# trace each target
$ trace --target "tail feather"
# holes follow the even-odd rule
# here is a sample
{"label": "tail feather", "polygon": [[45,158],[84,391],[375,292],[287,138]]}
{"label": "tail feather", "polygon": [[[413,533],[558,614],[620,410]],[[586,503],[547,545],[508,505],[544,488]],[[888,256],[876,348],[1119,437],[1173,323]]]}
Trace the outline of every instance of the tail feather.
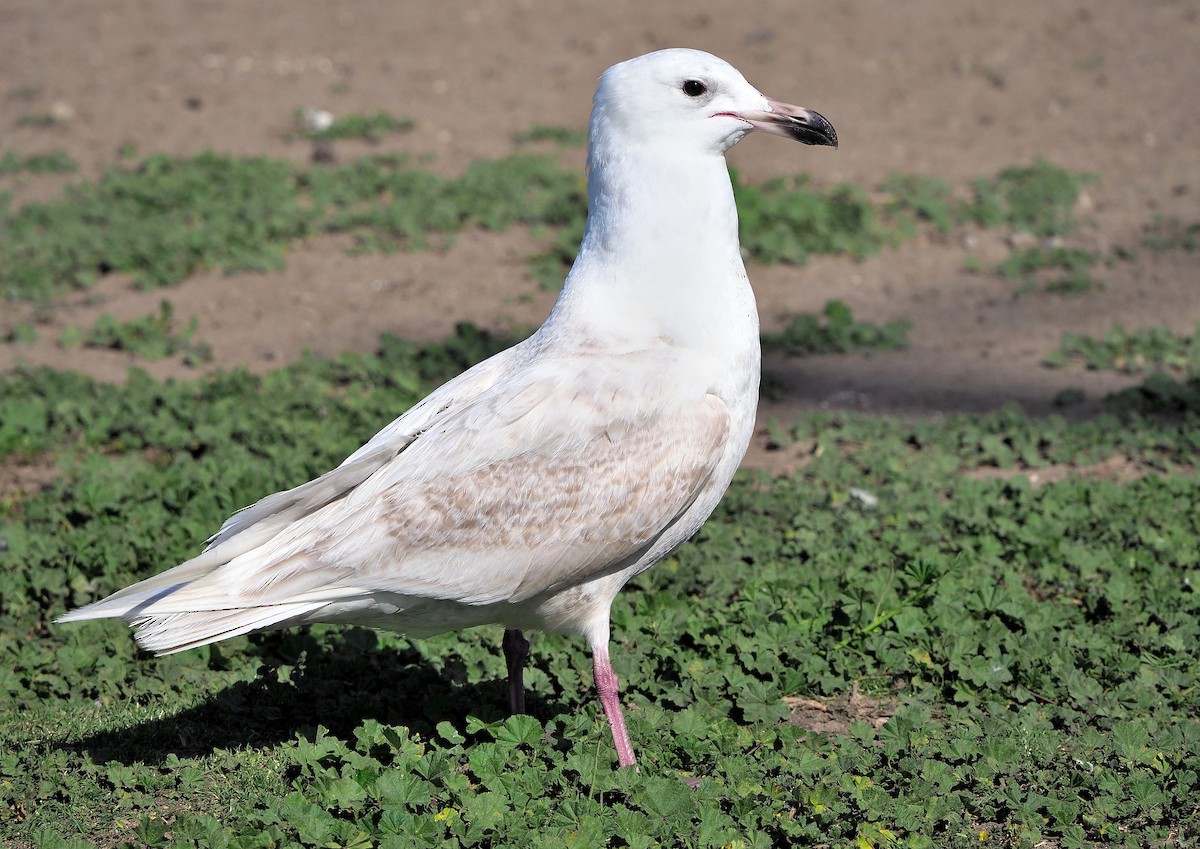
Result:
{"label": "tail feather", "polygon": [[302,621],[310,614],[325,606],[324,602],[283,604],[223,611],[203,611],[186,613],[152,614],[132,618],[131,623],[136,629],[135,637],[143,648],[160,656],[174,653],[220,641],[225,639],[271,628],[282,627]]}
{"label": "tail feather", "polygon": [[211,574],[237,556],[249,550],[248,544],[259,545],[262,541],[250,536],[240,540],[236,548],[232,545],[209,548],[198,556],[164,572],[141,581],[123,589],[101,600],[68,612],[55,619],[58,623],[117,617],[130,619],[142,609],[190,584]]}
{"label": "tail feather", "polygon": [[194,581],[206,576],[227,562],[227,558],[209,557],[207,552],[194,559],[163,573],[127,587],[101,600],[68,612],[56,618],[55,622],[60,623],[107,618],[123,618],[130,620],[147,607],[171,595]]}
{"label": "tail feather", "polygon": [[[173,568],[123,589],[103,599],[60,616],[55,621],[61,623],[106,618],[122,618],[132,623],[142,620],[168,622],[174,614],[221,619],[214,611],[257,616],[250,611],[272,609],[271,605],[256,605],[243,599],[233,598],[203,580],[237,559],[257,551],[262,552],[291,524],[344,497],[397,452],[395,447],[389,449],[379,448],[349,459],[341,466],[317,479],[290,490],[269,496],[229,518],[201,554]],[[294,597],[282,603],[282,607],[298,601],[306,611],[315,599]],[[355,595],[355,590],[339,590],[334,595]]]}
{"label": "tail feather", "polygon": [[260,630],[278,628],[313,620],[310,615],[339,602],[342,608],[353,599],[362,599],[363,590],[346,587],[326,587],[276,600],[253,600],[230,595],[215,573],[228,562],[225,557],[215,558],[206,553],[162,574],[137,583],[106,598],[58,617],[56,623],[108,618],[122,618],[136,629],[135,637],[145,649],[160,655],[172,653]]}
{"label": "tail feather", "polygon": [[123,618],[129,621],[142,609],[186,586],[186,581],[161,587],[140,588],[140,584],[134,585],[119,593],[102,600],[68,612],[56,618],[54,623],[61,623],[108,618]]}

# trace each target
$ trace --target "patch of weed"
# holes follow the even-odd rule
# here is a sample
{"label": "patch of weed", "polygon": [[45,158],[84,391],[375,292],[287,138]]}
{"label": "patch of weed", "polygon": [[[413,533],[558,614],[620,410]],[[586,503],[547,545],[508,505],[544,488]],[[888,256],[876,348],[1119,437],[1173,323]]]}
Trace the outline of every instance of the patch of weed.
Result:
{"label": "patch of weed", "polygon": [[[1069,171],[1039,159],[1033,166],[1004,169],[995,179],[979,179],[973,182],[973,198],[956,206],[956,215],[960,220],[986,227],[1007,226],[1017,233],[1031,234],[1045,245],[1017,249],[996,269],[1003,277],[1022,280],[1021,293],[1033,291],[1040,280],[1044,291],[1057,294],[1082,294],[1096,286],[1090,272],[1098,259],[1090,252],[1060,245],[1061,238],[1075,229],[1074,211],[1081,187],[1095,180],[1095,175]],[[1045,279],[1047,271],[1066,271],[1066,275]]]}
{"label": "patch of weed", "polygon": [[208,344],[193,341],[199,323],[193,315],[182,329],[177,327],[170,302],[162,299],[158,314],[150,314],[121,323],[108,315],[99,316],[83,344],[87,347],[125,351],[147,360],[158,360],[181,354],[188,365],[198,365],[211,361],[212,353]]}
{"label": "patch of weed", "polygon": [[1002,263],[997,269],[1001,275],[1008,279],[1013,279],[1027,276],[1039,271],[1058,269],[1073,271],[1082,271],[1092,266],[1096,260],[1095,255],[1083,250],[1060,247],[1043,248],[1034,247],[1016,251]]}
{"label": "patch of weed", "polygon": [[392,250],[403,247],[418,248],[428,245],[432,235],[448,236],[470,224],[497,231],[518,224],[559,227],[582,217],[586,204],[585,188],[578,176],[564,170],[548,157],[519,154],[500,160],[474,162],[459,177],[445,178],[409,166],[402,157],[372,157],[342,166],[313,168],[299,178],[320,213],[324,230],[354,233],[361,249]]}
{"label": "patch of weed", "polygon": [[25,173],[37,175],[44,174],[60,174],[74,172],[78,167],[76,162],[66,153],[62,151],[56,151],[24,156],[11,151],[0,157],[0,174],[8,174]]}
{"label": "patch of weed", "polygon": [[560,287],[572,266],[581,244],[586,223],[586,217],[578,217],[559,228],[553,229],[548,248],[532,257],[530,261],[529,274],[544,289],[552,291]]}
{"label": "patch of weed", "polygon": [[1009,226],[1020,232],[1026,232],[1041,238],[1065,235],[1076,225],[1073,212],[1081,187],[1096,180],[1095,175],[1068,171],[1040,159],[1031,166],[1004,169],[995,179],[979,179],[973,182],[974,198],[959,209],[963,218],[985,227]]}
{"label": "patch of weed", "polygon": [[15,344],[34,344],[37,340],[38,336],[36,328],[31,324],[22,322],[12,326],[6,335],[4,341]]}
{"label": "patch of weed", "polygon": [[779,333],[762,333],[761,342],[764,351],[778,351],[790,356],[867,351],[899,350],[907,347],[907,333],[912,324],[903,320],[892,321],[881,327],[869,322],[855,320],[851,309],[841,300],[831,300],[825,305],[820,316],[805,314],[794,316],[786,328]]}
{"label": "patch of weed", "polygon": [[894,218],[909,222],[928,221],[941,233],[949,233],[957,222],[957,205],[954,199],[951,185],[944,180],[908,175],[892,174],[880,188],[892,196],[886,207],[888,214]]}
{"label": "patch of weed", "polygon": [[825,192],[811,188],[806,177],[775,179],[759,185],[743,184],[735,171],[731,171],[740,220],[742,251],[758,262],[803,264],[811,254],[845,254],[859,259],[876,254],[885,246],[898,244],[903,237],[882,222],[878,211],[861,188],[844,183]]}
{"label": "patch of weed", "polygon": [[538,124],[526,131],[514,134],[514,143],[521,145],[539,142],[550,142],[561,147],[577,147],[587,145],[587,131],[552,125],[542,125]]}
{"label": "patch of weed", "polygon": [[0,261],[6,298],[43,299],[71,288],[86,288],[99,276],[113,270],[130,273],[145,288],[174,284],[198,268],[259,269],[280,268],[287,242],[312,232],[312,212],[300,203],[290,166],[282,162],[261,158],[243,159],[206,153],[186,160],[152,155],[131,171],[113,167],[101,181],[70,186],[62,199],[43,204],[26,204],[18,210],[0,209]]}
{"label": "patch of weed", "polygon": [[1046,365],[1056,368],[1064,367],[1074,361],[1081,361],[1085,367],[1092,370],[1113,371],[1129,374],[1141,374],[1164,370],[1179,372],[1189,375],[1200,375],[1200,324],[1192,335],[1181,335],[1164,326],[1140,329],[1131,331],[1118,324],[1100,338],[1077,334],[1065,334],[1060,348],[1047,356],[1044,361]]}
{"label": "patch of weed", "polygon": [[58,342],[58,347],[64,350],[73,350],[80,347],[85,340],[85,333],[83,329],[77,325],[72,324],[64,327],[60,334]]}
{"label": "patch of weed", "polygon": [[1022,280],[1028,288],[1046,272],[1067,272],[1066,277],[1054,277],[1043,284],[1045,290],[1052,293],[1077,294],[1089,291],[1096,284],[1089,272],[1098,260],[1090,251],[1059,246],[1049,247],[1038,247],[1016,250],[998,266],[997,270],[1004,278]]}
{"label": "patch of weed", "polygon": [[1115,392],[1106,399],[1106,404],[1114,411],[1125,414],[1200,414],[1200,375],[1194,375],[1181,379],[1159,372],[1149,375],[1140,385]]}
{"label": "patch of weed", "polygon": [[326,128],[307,131],[307,135],[313,139],[326,140],[358,139],[369,141],[376,141],[386,135],[411,131],[415,125],[414,120],[407,118],[397,118],[384,111],[379,111],[371,114],[349,115],[334,119]]}
{"label": "patch of weed", "polygon": [[1105,399],[1108,408],[1123,415],[1200,413],[1200,322],[1192,335],[1184,335],[1162,326],[1129,331],[1118,323],[1100,339],[1078,334],[1065,335],[1060,348],[1045,357],[1044,364],[1053,368],[1061,368],[1080,361],[1087,369],[1146,375],[1142,383],[1111,394]]}
{"label": "patch of weed", "polygon": [[17,120],[17,126],[47,129],[58,126],[63,122],[57,117],[49,113],[26,113],[19,116]]}

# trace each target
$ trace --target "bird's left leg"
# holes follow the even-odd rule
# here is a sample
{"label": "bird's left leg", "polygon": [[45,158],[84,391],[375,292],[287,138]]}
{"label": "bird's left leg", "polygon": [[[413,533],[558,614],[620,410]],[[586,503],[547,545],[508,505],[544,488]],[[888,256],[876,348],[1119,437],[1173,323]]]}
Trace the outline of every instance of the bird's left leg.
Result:
{"label": "bird's left leg", "polygon": [[523,681],[523,669],[530,655],[530,643],[523,635],[521,631],[516,629],[506,629],[503,636],[502,645],[506,659],[508,674],[510,710],[513,715],[525,714],[525,695]]}

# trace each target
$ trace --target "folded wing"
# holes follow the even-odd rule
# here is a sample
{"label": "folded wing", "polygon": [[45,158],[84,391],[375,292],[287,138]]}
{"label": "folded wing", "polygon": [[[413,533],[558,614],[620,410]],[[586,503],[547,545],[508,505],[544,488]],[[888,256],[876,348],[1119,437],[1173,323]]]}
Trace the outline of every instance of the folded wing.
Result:
{"label": "folded wing", "polygon": [[342,612],[385,606],[404,631],[406,605],[431,598],[471,607],[515,603],[560,590],[633,563],[678,520],[706,486],[723,453],[729,427],[729,413],[721,399],[689,386],[687,362],[658,353],[653,369],[638,361],[649,353],[631,354],[627,361],[578,356],[535,363],[512,378],[493,382],[470,400],[428,418],[424,426],[382,441],[378,436],[332,473],[294,490],[272,496],[231,519],[201,556],[68,617],[122,616],[140,626],[139,640],[154,651],[170,651],[295,621],[336,621]]}

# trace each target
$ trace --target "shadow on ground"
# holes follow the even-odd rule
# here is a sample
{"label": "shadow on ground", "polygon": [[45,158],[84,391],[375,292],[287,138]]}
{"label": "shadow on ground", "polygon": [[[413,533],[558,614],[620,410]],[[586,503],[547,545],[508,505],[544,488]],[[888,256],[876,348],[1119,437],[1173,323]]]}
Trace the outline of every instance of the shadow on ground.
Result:
{"label": "shadow on ground", "polygon": [[[171,753],[179,757],[202,757],[223,749],[268,747],[294,739],[299,733],[312,740],[319,725],[341,739],[351,740],[364,719],[407,728],[423,737],[433,737],[437,725],[445,720],[461,728],[469,714],[490,723],[508,716],[508,694],[497,630],[497,679],[467,684],[467,670],[458,656],[447,656],[439,670],[428,663],[415,645],[403,649],[379,648],[375,633],[367,629],[347,629],[332,646],[320,643],[306,631],[255,635],[252,651],[263,660],[255,680],[233,684],[201,704],[164,718],[93,734],[75,742],[60,742],[58,747],[86,751],[94,761],[161,764]],[[558,700],[527,690],[527,713],[542,719],[568,710]],[[213,652],[214,664],[221,664],[221,654]]]}
{"label": "shadow on ground", "polygon": [[1073,421],[1086,421],[1111,411],[1105,399],[1111,394],[1139,383],[1143,377],[1105,372],[1030,370],[998,362],[987,372],[973,364],[939,352],[903,351],[879,355],[831,355],[788,358],[772,355],[764,357],[763,382],[760,422],[768,415],[788,422],[810,409],[850,410],[883,415],[921,416],[992,412],[1016,404],[1035,419],[1056,414]]}

